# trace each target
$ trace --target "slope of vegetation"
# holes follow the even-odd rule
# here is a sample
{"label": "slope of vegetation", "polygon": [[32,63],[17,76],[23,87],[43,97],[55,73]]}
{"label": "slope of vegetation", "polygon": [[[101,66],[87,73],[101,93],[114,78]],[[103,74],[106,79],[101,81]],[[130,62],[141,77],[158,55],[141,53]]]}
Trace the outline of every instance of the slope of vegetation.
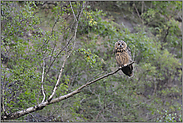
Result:
{"label": "slope of vegetation", "polygon": [[[120,1],[108,2],[66,2],[62,1],[58,2],[7,2],[1,1],[1,69],[1,116],[9,116],[13,113],[39,104],[50,97],[54,88],[57,87],[54,98],[68,94],[86,83],[110,72],[118,69],[113,51],[114,43],[119,40],[124,40],[131,49],[134,62],[134,75],[130,78],[126,76],[120,71],[115,74],[98,81],[85,88],[79,93],[62,101],[49,105],[38,111],[30,113],[16,119],[20,121],[49,121],[70,122],[74,121],[87,122],[95,121],[100,122],[131,122],[144,121],[148,122],[152,121],[156,122],[182,122],[182,69],[181,65],[182,51],[182,32],[181,28],[182,18],[182,1],[169,1],[161,2],[157,1],[147,2],[139,2],[135,1],[131,2]],[[61,70],[63,70],[61,76],[60,83],[55,86]]]}

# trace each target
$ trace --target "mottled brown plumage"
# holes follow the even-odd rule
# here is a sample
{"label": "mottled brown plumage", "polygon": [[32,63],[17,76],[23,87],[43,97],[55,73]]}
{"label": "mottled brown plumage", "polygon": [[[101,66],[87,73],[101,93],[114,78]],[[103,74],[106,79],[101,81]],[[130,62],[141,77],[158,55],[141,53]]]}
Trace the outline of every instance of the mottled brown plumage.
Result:
{"label": "mottled brown plumage", "polygon": [[[117,63],[119,67],[122,67],[122,70],[124,74],[130,77],[131,75],[132,77],[133,66],[134,65],[130,64],[132,62],[131,51],[129,47],[127,47],[127,45],[124,41],[120,40],[119,41],[115,43],[115,50],[114,48]],[[131,65],[128,65],[129,64]]]}

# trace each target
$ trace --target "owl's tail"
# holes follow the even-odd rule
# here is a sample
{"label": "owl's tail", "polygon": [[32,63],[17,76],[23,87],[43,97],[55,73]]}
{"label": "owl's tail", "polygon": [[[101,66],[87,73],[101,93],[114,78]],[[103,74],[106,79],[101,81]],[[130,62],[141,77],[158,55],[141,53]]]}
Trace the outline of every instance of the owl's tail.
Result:
{"label": "owl's tail", "polygon": [[132,64],[129,65],[122,68],[122,72],[126,75],[130,77],[133,75],[132,71],[133,73],[133,68]]}

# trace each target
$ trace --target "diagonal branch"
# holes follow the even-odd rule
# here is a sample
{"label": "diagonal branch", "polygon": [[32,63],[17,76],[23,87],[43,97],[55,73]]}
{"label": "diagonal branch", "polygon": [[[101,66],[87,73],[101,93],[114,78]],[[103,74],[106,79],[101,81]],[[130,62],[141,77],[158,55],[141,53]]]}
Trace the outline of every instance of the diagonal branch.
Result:
{"label": "diagonal branch", "polygon": [[142,23],[143,24],[144,24],[143,20],[140,15],[137,8],[136,7],[135,2],[133,5],[136,11],[138,16],[140,19]]}
{"label": "diagonal branch", "polygon": [[[76,24],[75,31],[74,35],[75,33],[74,38],[75,41],[76,37],[76,36],[78,25],[79,22],[78,21],[80,18],[82,14],[83,10],[85,6],[85,2],[83,2],[81,11],[80,11],[78,19],[75,18],[77,23]],[[75,17],[74,10],[73,12],[73,13]],[[71,4],[71,3],[70,2],[70,4]]]}
{"label": "diagonal branch", "polygon": [[95,119],[95,121],[96,123],[99,116],[105,109],[107,107],[110,105],[111,105],[112,102],[110,102],[110,103],[103,107],[103,108],[97,115]]}
{"label": "diagonal branch", "polygon": [[45,96],[43,83],[44,79],[44,75],[45,65],[45,60],[44,62],[45,59],[43,57],[43,66],[42,79],[41,84],[43,85],[41,85],[43,96],[42,104],[45,100]]}
{"label": "diagonal branch", "polygon": [[[56,92],[57,88],[59,85],[60,80],[62,73],[63,70],[66,62],[67,58],[70,56],[71,52],[69,54],[65,59],[61,68],[59,76],[55,86],[52,93],[48,99],[48,103],[49,102],[51,101],[53,97]],[[74,34],[74,39],[73,39],[75,42],[77,30],[78,24],[78,22],[75,16],[74,12],[73,10],[73,14],[75,18],[77,23],[76,24]],[[78,19],[79,19],[84,8],[84,2],[80,13]],[[72,5],[70,1],[71,7],[72,9]],[[73,47],[72,51],[74,49]],[[75,43],[74,46],[75,48]]]}
{"label": "diagonal branch", "polygon": [[73,13],[74,18],[76,22],[78,21],[75,15],[71,2],[70,1],[70,5]]}
{"label": "diagonal branch", "polygon": [[64,100],[76,94],[81,92],[81,90],[89,85],[94,83],[102,79],[107,77],[116,73],[120,70],[122,69],[120,68],[119,67],[116,71],[109,73],[94,80],[90,82],[88,82],[80,87],[74,91],[66,95],[62,96],[59,97],[54,99],[50,102],[51,104],[54,103],[58,102],[62,100]]}
{"label": "diagonal branch", "polygon": [[[80,93],[82,89],[98,81],[107,77],[116,73],[123,68],[119,68],[115,71],[107,74],[96,79],[92,81],[90,81],[83,85],[77,89],[73,91],[72,92],[67,94],[53,99],[53,97],[56,91],[59,84],[60,79],[62,74],[62,72],[64,68],[64,66],[68,57],[69,57],[72,52],[70,52],[65,59],[61,68],[58,79],[51,95],[46,101],[39,104],[32,107],[26,108],[28,109],[18,111],[14,113],[9,114],[5,115],[7,114],[1,116],[1,120],[7,120],[16,119],[25,115],[36,111],[41,110],[48,105],[58,102],[59,102],[73,96],[78,93]],[[74,41],[76,38],[77,29],[78,25],[78,21],[77,21],[75,29]],[[83,2],[83,6],[78,18],[78,19],[79,21],[79,19],[84,8],[84,4],[85,5]],[[129,65],[135,63],[133,62],[129,63],[131,64],[127,64]],[[44,74],[45,73],[42,73],[42,77]],[[43,76],[42,78],[44,78]]]}
{"label": "diagonal branch", "polygon": [[[116,73],[124,67],[120,68],[119,68],[115,71],[107,74],[96,79],[92,81],[88,82],[72,92],[67,94],[63,96],[61,96],[57,98],[55,98],[49,101],[45,101],[45,102],[39,104],[32,107],[30,107],[24,110],[18,111],[14,113],[7,115],[3,115],[1,116],[1,120],[9,120],[18,118],[25,115],[36,111],[41,110],[48,105],[58,102],[59,102],[73,96],[78,93],[80,93],[82,89],[100,80]],[[127,65],[133,64],[134,62],[134,61],[129,64]]]}
{"label": "diagonal branch", "polygon": [[[70,44],[72,39],[75,41],[76,37],[77,30],[79,21],[75,21],[78,23],[76,23],[74,32],[73,36],[69,39],[67,43],[62,49],[63,50],[60,50],[54,58],[54,59],[49,66],[47,72],[46,70],[46,75],[48,73],[51,67],[60,53],[67,48],[69,44]],[[85,7],[85,3],[83,3],[81,11],[80,11],[78,19],[75,18],[75,20],[79,20],[83,11],[84,7]],[[75,16],[75,15],[73,12],[74,16]]]}
{"label": "diagonal branch", "polygon": [[60,70],[59,76],[54,88],[52,93],[48,99],[48,102],[50,102],[56,92],[57,88],[58,88],[61,76],[65,65],[66,61],[70,54],[66,57],[66,55],[62,66]]}

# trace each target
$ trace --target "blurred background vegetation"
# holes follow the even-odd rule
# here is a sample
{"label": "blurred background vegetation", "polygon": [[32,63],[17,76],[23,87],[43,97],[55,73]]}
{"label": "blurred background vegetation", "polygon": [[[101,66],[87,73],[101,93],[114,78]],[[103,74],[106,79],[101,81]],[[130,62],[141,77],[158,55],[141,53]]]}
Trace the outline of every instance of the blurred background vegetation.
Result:
{"label": "blurred background vegetation", "polygon": [[[105,2],[101,1],[95,2],[85,2],[85,7],[81,16],[77,30],[77,39],[72,43],[67,46],[66,41],[71,40],[74,32],[74,16],[69,2],[60,1],[58,2],[39,1],[19,2],[7,2],[1,1],[1,72],[1,115],[12,113],[40,103],[43,97],[41,90],[41,77],[43,66],[43,60],[45,60],[45,70],[44,87],[47,99],[50,95],[58,77],[58,74],[63,62],[63,57],[66,52],[65,46],[69,47],[68,50],[73,48],[73,52],[67,61],[62,76],[61,82],[55,96],[56,97],[69,93],[87,82],[112,71],[118,68],[113,51],[114,43],[119,40],[124,40],[131,49],[133,58],[136,62],[134,65],[134,76],[130,78],[126,76],[120,71],[114,75],[99,81],[82,90],[82,92],[72,97],[58,103],[50,105],[39,111],[31,113],[17,119],[18,120],[25,120],[31,122],[42,121],[59,121],[70,122],[74,121],[87,122],[91,121],[104,122],[129,122],[144,121],[148,122],[152,121],[156,122],[182,122],[182,69],[181,65],[182,59],[182,1],[150,1],[152,2],[136,1],[131,2],[121,1]],[[71,2],[76,18],[81,10],[83,2]]]}

